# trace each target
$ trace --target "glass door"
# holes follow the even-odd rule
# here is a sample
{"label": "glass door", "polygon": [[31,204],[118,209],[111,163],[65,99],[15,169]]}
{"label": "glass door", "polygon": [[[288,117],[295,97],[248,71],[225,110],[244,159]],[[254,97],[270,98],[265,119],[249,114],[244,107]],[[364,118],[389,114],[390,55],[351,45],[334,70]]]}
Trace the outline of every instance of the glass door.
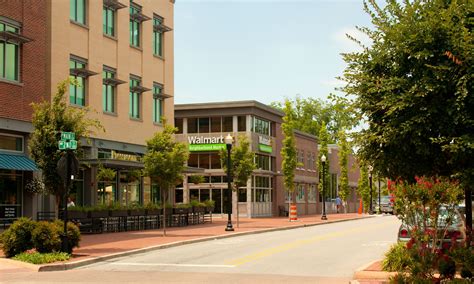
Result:
{"label": "glass door", "polygon": [[212,201],[213,199],[215,203],[215,207],[213,213],[223,213],[222,210],[222,191],[219,187],[218,189],[214,188],[212,190]]}

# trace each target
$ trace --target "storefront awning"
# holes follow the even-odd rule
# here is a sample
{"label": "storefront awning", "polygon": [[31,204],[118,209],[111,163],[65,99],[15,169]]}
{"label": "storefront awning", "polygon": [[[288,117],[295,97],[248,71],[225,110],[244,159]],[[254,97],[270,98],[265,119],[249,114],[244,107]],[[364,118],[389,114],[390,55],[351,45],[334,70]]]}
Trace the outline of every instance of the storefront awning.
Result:
{"label": "storefront awning", "polygon": [[37,171],[38,169],[33,161],[25,156],[21,155],[8,154],[0,153],[0,169],[16,170],[25,171]]}

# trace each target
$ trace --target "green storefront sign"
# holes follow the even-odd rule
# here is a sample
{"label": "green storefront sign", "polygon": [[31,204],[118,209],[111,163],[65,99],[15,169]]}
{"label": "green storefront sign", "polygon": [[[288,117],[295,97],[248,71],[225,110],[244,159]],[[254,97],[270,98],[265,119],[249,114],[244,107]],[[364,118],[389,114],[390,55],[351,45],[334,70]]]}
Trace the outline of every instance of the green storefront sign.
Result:
{"label": "green storefront sign", "polygon": [[270,153],[272,153],[272,147],[267,145],[261,144],[259,144],[259,150],[263,152]]}
{"label": "green storefront sign", "polygon": [[190,152],[205,151],[218,151],[226,148],[226,144],[222,144],[218,143],[220,144],[189,144],[189,150]]}

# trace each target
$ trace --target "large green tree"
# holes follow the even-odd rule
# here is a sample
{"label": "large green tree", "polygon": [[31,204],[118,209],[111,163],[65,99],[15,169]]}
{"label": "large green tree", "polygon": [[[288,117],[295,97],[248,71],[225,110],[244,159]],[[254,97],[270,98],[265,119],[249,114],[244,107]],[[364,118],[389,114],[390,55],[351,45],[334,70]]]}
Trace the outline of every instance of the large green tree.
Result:
{"label": "large green tree", "polygon": [[[245,135],[240,135],[237,140],[237,144],[231,150],[231,161],[232,189],[238,193],[239,189],[247,186],[247,182],[256,166],[254,161],[255,155],[251,150],[249,141]],[[227,174],[227,151],[223,148],[220,152],[221,165]],[[238,205],[237,208],[237,226],[239,226],[239,216]]]}
{"label": "large green tree", "polygon": [[297,158],[296,145],[294,133],[295,117],[293,110],[292,112],[291,102],[288,100],[286,100],[284,109],[285,115],[283,118],[283,122],[281,126],[283,133],[284,137],[281,150],[282,162],[282,170],[284,182],[285,190],[290,193],[290,202],[293,203],[293,193],[295,189],[294,179],[295,175],[295,171],[298,163]]}
{"label": "large green tree", "polygon": [[[320,129],[319,134],[319,156],[318,160],[319,178],[320,180],[318,185],[321,195],[325,189],[326,190],[324,193],[327,199],[327,192],[329,188],[330,174],[329,170],[330,168],[329,150],[328,147],[329,139],[329,134],[327,130],[326,124],[323,122]],[[327,158],[323,170],[323,167],[321,159],[323,155]],[[324,181],[323,178],[323,171],[324,173]]]}
{"label": "large green tree", "polygon": [[[348,158],[351,151],[350,145],[347,139],[347,136],[344,130],[339,130],[338,149],[338,159],[340,171],[339,182],[339,188],[338,192],[341,199],[346,203],[350,193],[350,190],[348,176]],[[344,210],[347,211],[347,206],[344,206]]]}
{"label": "large green tree", "polygon": [[[159,186],[162,198],[162,205],[164,217],[166,221],[166,203],[169,191],[179,184],[183,182],[183,172],[185,168],[185,164],[189,157],[189,153],[185,144],[174,140],[174,135],[177,129],[165,123],[163,131],[155,133],[155,134],[151,139],[146,141],[147,149],[143,159],[144,163],[144,174],[148,176]],[[163,222],[163,233],[166,237],[166,222]]]}
{"label": "large green tree", "polygon": [[271,103],[271,106],[280,110],[284,111],[286,102],[289,101],[291,106],[291,111],[295,121],[294,127],[296,129],[319,137],[319,133],[322,123],[326,124],[329,134],[329,143],[335,143],[338,139],[338,132],[342,129],[350,129],[358,124],[358,120],[356,113],[351,110],[351,106],[345,98],[338,97],[330,95],[331,100],[327,102],[320,99],[308,98],[302,98],[297,96],[293,99],[283,102],[275,102]]}
{"label": "large green tree", "polygon": [[373,28],[361,27],[357,28],[372,40],[371,46],[364,47],[361,51],[342,55],[347,64],[343,78],[347,84],[343,89],[349,96],[355,96],[354,105],[367,120],[368,127],[359,134],[360,156],[375,167],[375,171],[393,179],[401,178],[413,182],[415,175],[459,177],[464,187],[465,194],[467,225],[470,240],[472,225],[471,193],[474,182],[474,128],[473,63],[474,42],[472,33],[473,29],[474,2],[470,0],[409,0],[403,1],[387,0],[384,7],[379,6],[375,0],[364,1],[365,10],[372,19]]}
{"label": "large green tree", "polygon": [[42,177],[45,188],[48,192],[56,196],[56,205],[59,206],[60,197],[64,195],[64,187],[63,182],[57,172],[57,164],[63,153],[59,151],[58,144],[61,138],[61,132],[73,132],[78,143],[78,148],[80,152],[80,141],[82,137],[88,138],[95,130],[103,130],[99,120],[87,118],[88,109],[71,107],[66,102],[67,98],[66,95],[70,81],[66,80],[58,84],[56,92],[53,96],[52,102],[46,101],[38,103],[32,103],[33,113],[32,117],[33,131],[30,137],[28,146],[30,154],[33,159],[42,173]]}

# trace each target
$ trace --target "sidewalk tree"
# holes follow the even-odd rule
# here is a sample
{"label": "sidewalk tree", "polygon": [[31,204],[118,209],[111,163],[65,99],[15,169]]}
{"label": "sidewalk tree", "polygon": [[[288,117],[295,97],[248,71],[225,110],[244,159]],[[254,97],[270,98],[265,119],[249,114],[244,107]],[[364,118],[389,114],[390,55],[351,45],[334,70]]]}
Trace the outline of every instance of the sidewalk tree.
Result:
{"label": "sidewalk tree", "polygon": [[346,134],[344,130],[340,130],[338,137],[339,137],[338,142],[338,159],[340,171],[339,182],[339,188],[338,193],[341,199],[342,199],[346,206],[344,206],[344,211],[348,210],[347,209],[347,200],[350,193],[350,190],[348,178],[348,158],[351,150]]}
{"label": "sidewalk tree", "polygon": [[[46,101],[38,103],[32,103],[33,112],[32,119],[33,130],[29,140],[28,146],[31,156],[41,171],[45,190],[56,197],[56,210],[62,197],[65,192],[64,184],[57,172],[57,165],[62,154],[57,145],[61,139],[61,132],[73,132],[78,142],[78,151],[80,151],[80,139],[89,137],[93,133],[93,130],[103,130],[103,128],[97,119],[92,119],[87,117],[89,110],[88,108],[77,108],[68,106],[65,95],[70,82],[68,79],[58,84],[56,92],[52,98],[52,102]],[[77,84],[77,82],[72,81],[72,84]]]}
{"label": "sidewalk tree", "polygon": [[[331,101],[327,102],[320,99],[295,97],[294,99],[288,100],[291,105],[291,110],[293,114],[295,122],[294,127],[296,129],[319,137],[319,133],[322,123],[325,123],[328,129],[329,135],[329,143],[336,143],[338,136],[338,132],[342,129],[350,129],[358,124],[358,120],[355,115],[356,113],[349,110],[351,106],[344,98],[336,97],[330,94]],[[285,102],[272,102],[271,106],[284,112]]]}
{"label": "sidewalk tree", "polygon": [[284,182],[285,189],[290,195],[290,203],[293,204],[293,193],[295,189],[294,179],[295,175],[295,171],[298,164],[297,159],[296,145],[294,133],[295,118],[295,114],[292,110],[291,102],[288,100],[286,100],[284,110],[285,115],[283,118],[283,122],[281,126],[283,133],[284,137],[282,145],[281,153],[282,159],[282,170]]}
{"label": "sidewalk tree", "polygon": [[[319,176],[319,182],[318,186],[320,194],[328,192],[328,187],[330,179],[330,171],[329,173],[330,165],[329,152],[328,147],[329,139],[329,134],[325,123],[322,123],[321,128],[319,132],[319,147],[320,145],[318,162]],[[324,188],[323,185],[323,168],[321,158],[324,155],[326,158],[324,173]],[[327,198],[327,195],[324,197]]]}
{"label": "sidewalk tree", "polygon": [[363,204],[363,208],[365,212],[368,212],[368,210],[370,203],[370,192],[369,179],[367,166],[363,164],[361,164],[360,169],[360,176],[358,182],[357,193],[362,200]]}
{"label": "sidewalk tree", "polygon": [[[231,183],[233,191],[237,191],[237,196],[240,188],[248,186],[246,185],[252,173],[256,168],[255,161],[255,154],[251,150],[249,141],[245,135],[240,135],[237,140],[237,145],[233,146],[231,150],[231,169],[232,181]],[[227,150],[223,149],[220,152],[220,158],[222,167],[226,173],[227,171]],[[237,205],[237,226],[239,226],[239,220],[238,216],[239,214]]]}
{"label": "sidewalk tree", "polygon": [[189,153],[185,144],[174,140],[174,134],[178,129],[164,123],[164,130],[156,133],[151,139],[146,141],[147,147],[147,151],[143,158],[144,166],[144,174],[150,177],[152,181],[156,183],[160,189],[162,200],[163,216],[164,214],[163,233],[166,237],[166,202],[168,199],[168,194],[170,190],[183,181],[183,172],[185,168],[185,164],[189,157]]}
{"label": "sidewalk tree", "polygon": [[471,240],[472,218],[471,196],[474,185],[474,136],[473,55],[474,49],[473,26],[473,0],[434,1],[414,0],[402,2],[387,0],[383,8],[377,4],[375,0],[368,0],[364,6],[372,21],[374,28],[359,27],[358,29],[371,39],[372,44],[358,52],[344,54],[343,58],[347,64],[343,78],[347,84],[341,89],[348,95],[355,98],[354,105],[367,120],[368,127],[360,133],[360,155],[367,161],[374,165],[375,171],[394,180],[398,178],[413,182],[415,176],[442,176],[459,178],[463,186],[465,194],[468,239]]}

